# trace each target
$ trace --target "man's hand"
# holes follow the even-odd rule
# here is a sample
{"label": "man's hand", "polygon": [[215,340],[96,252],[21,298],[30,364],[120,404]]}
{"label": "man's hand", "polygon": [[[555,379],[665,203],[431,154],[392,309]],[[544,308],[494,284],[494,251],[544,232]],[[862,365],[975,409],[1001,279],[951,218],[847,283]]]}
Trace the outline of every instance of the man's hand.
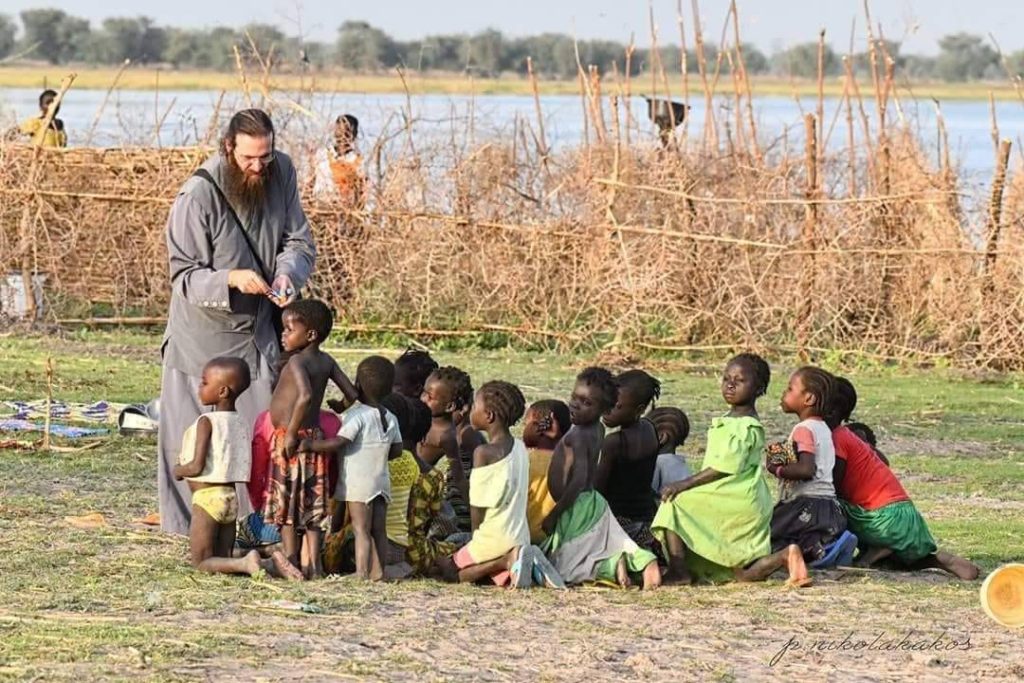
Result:
{"label": "man's hand", "polygon": [[270,297],[273,302],[280,307],[286,306],[296,299],[297,293],[289,276],[282,273],[275,278],[271,287]]}
{"label": "man's hand", "polygon": [[290,457],[296,453],[296,450],[299,444],[299,440],[296,434],[286,433],[284,440],[284,447],[286,455]]}
{"label": "man's hand", "polygon": [[327,403],[330,409],[336,413],[340,413],[344,412],[346,408],[346,404],[343,400],[335,399],[328,399]]}
{"label": "man's hand", "polygon": [[269,295],[271,290],[264,280],[257,272],[247,269],[230,270],[228,277],[228,286],[245,294],[258,295]]}

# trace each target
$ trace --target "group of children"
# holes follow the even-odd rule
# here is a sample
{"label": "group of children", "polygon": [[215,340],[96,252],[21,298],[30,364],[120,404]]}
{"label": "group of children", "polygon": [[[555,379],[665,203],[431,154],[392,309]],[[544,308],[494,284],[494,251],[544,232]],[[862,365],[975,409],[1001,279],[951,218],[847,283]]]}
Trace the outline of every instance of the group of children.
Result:
{"label": "group of children", "polygon": [[[966,560],[938,550],[924,522],[863,425],[847,424],[858,398],[852,383],[807,366],[792,374],[781,400],[782,410],[800,419],[786,442],[767,445],[755,405],[771,381],[768,363],[754,354],[740,354],[727,363],[720,388],[729,412],[712,420],[702,467],[693,475],[677,450],[689,435],[689,421],[679,408],[652,405],[660,396],[660,382],[639,369],[617,375],[596,366],[580,372],[567,402],[549,399],[527,406],[521,390],[506,381],[487,381],[474,392],[469,375],[455,367],[440,367],[426,352],[409,350],[395,361],[372,355],[358,364],[354,384],[320,346],[330,333],[333,318],[325,303],[303,299],[283,310],[283,363],[267,414],[261,417],[267,458],[233,407],[249,383],[249,369],[240,359],[218,358],[207,363],[199,390],[200,402],[213,408],[187,431],[175,476],[187,479],[193,492],[192,563],[202,571],[275,575],[298,581],[347,570],[364,579],[417,575],[458,582],[557,587],[592,582],[652,589],[664,583],[764,580],[779,569],[787,571],[789,586],[809,585],[809,568],[859,548],[858,563],[942,568],[964,579],[975,579],[979,569]],[[237,551],[236,528],[238,482],[247,482],[258,521],[280,533],[280,543]],[[338,386],[344,398],[321,409],[328,382]],[[776,504],[765,471],[780,482]],[[523,419],[522,439],[510,430]]]}

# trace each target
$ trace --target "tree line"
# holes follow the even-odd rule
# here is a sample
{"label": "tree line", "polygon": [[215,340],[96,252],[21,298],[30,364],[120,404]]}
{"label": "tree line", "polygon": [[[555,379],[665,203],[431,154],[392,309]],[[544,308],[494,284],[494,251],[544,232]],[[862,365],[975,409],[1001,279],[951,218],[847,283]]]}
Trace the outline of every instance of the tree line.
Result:
{"label": "tree line", "polygon": [[[20,11],[20,26],[11,16],[0,14],[0,60],[15,54],[55,64],[78,62],[102,65],[119,64],[128,59],[137,64],[165,64],[177,68],[227,70],[235,67],[234,45],[250,60],[258,54],[283,70],[342,68],[363,72],[381,72],[399,65],[412,69],[467,73],[490,77],[506,72],[523,73],[527,56],[532,58],[535,71],[543,78],[576,78],[578,61],[584,66],[595,65],[603,72],[630,70],[632,76],[649,69],[657,56],[668,73],[679,72],[681,52],[677,46],[664,46],[655,56],[649,49],[637,47],[626,60],[627,45],[607,40],[574,41],[573,37],[555,32],[514,38],[492,28],[473,34],[443,34],[407,41],[396,40],[380,29],[360,20],[341,23],[334,44],[306,40],[286,34],[276,26],[258,23],[239,28],[189,29],[159,26],[149,17],[110,17],[94,28],[88,20],[49,8]],[[898,69],[912,78],[963,81],[1005,78],[1007,68],[1014,74],[1024,73],[1024,49],[1006,56],[1005,60],[984,37],[960,32],[940,38],[938,56],[903,54],[897,42],[884,41],[877,47],[895,61]],[[808,41],[768,55],[750,43],[742,45],[746,69],[749,73],[813,78],[818,72],[818,43]],[[827,76],[842,73],[841,55],[826,45],[823,64]],[[867,54],[854,54],[853,67],[861,73],[869,67]],[[705,45],[705,58],[712,69],[718,58],[713,45]],[[699,65],[692,49],[687,54],[688,70],[695,73]]]}

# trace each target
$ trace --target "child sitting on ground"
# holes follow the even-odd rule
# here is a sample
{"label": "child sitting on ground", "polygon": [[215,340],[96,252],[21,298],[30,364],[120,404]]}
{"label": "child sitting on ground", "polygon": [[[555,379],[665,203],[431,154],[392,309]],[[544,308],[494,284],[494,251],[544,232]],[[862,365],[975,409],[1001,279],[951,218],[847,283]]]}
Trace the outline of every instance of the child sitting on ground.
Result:
{"label": "child sitting on ground", "polygon": [[303,577],[278,550],[268,560],[262,560],[255,549],[241,558],[232,558],[238,508],[235,483],[248,481],[250,468],[250,430],[236,410],[236,400],[250,385],[250,370],[245,362],[238,358],[220,357],[209,361],[203,369],[198,392],[199,402],[205,406],[213,406],[214,410],[201,416],[185,431],[178,463],[172,472],[178,480],[186,479],[192,492],[193,508],[190,529],[190,547],[193,566],[204,572],[254,575],[262,569],[273,575],[299,580]]}
{"label": "child sitting on ground", "polygon": [[911,569],[937,567],[964,580],[975,580],[980,569],[968,560],[938,549],[925,521],[892,470],[879,459],[873,448],[858,437],[844,422],[848,420],[857,403],[857,394],[853,384],[844,378],[837,378],[827,421],[832,431],[836,452],[834,475],[835,486],[847,517],[850,530],[858,536],[862,550],[856,564],[867,567],[890,557],[900,566]]}
{"label": "child sitting on ground", "polygon": [[398,393],[392,393],[382,401],[383,405],[396,416],[403,441],[403,449],[399,458],[388,461],[392,495],[387,514],[387,533],[390,553],[388,563],[395,565],[387,570],[399,575],[429,573],[437,558],[455,553],[458,545],[430,537],[431,528],[440,517],[445,492],[444,475],[440,470],[429,466],[414,455],[417,444],[423,439],[431,424],[430,410],[417,398],[410,398]]}
{"label": "child sitting on ground", "polygon": [[726,415],[714,418],[708,431],[706,452],[700,471],[694,476],[664,485],[661,490],[662,502],[652,524],[652,531],[661,544],[669,566],[664,578],[666,583],[749,581],[765,580],[778,569],[789,568],[787,585],[802,586],[811,583],[799,546],[791,545],[775,553],[771,552],[770,523],[772,512],[772,496],[762,475],[761,454],[764,443],[764,432],[756,410],[756,400],[766,392],[770,381],[770,368],[762,358],[753,354],[740,354],[728,362],[721,380],[721,393],[730,410]]}
{"label": "child sitting on ground", "polygon": [[440,467],[447,473],[447,488],[446,499],[451,508],[452,522],[451,534],[471,531],[468,500],[469,494],[468,476],[472,466],[472,457],[475,447],[469,451],[470,460],[465,459],[465,447],[473,442],[460,442],[458,422],[473,401],[473,392],[469,375],[455,367],[448,366],[439,368],[431,373],[425,384],[421,399],[428,406],[432,417],[431,426],[427,434],[417,448],[417,456],[431,467]]}
{"label": "child sitting on ground", "polygon": [[846,530],[846,518],[837,500],[832,478],[835,461],[835,452],[831,431],[824,419],[834,391],[834,378],[821,368],[805,366],[793,373],[781,400],[781,407],[785,413],[798,415],[800,421],[793,429],[790,436],[797,458],[796,462],[785,464],[774,460],[766,464],[766,469],[778,478],[793,482],[773,511],[771,529],[773,551],[778,551],[792,544],[799,546],[806,561],[812,563],[826,555],[828,546]]}
{"label": "child sitting on ground", "polygon": [[391,391],[394,378],[394,365],[383,356],[369,356],[357,366],[356,385],[359,400],[342,415],[342,425],[337,438],[330,440],[304,439],[301,450],[305,452],[331,452],[340,455],[339,476],[334,496],[339,503],[344,501],[354,534],[356,575],[361,579],[383,580],[388,550],[386,527],[387,506],[391,496],[388,461],[402,455],[402,440],[398,422],[394,415],[380,404]]}
{"label": "child sitting on ground", "polygon": [[657,507],[650,493],[650,484],[653,478],[660,450],[658,435],[652,423],[643,417],[644,412],[660,395],[660,382],[642,370],[629,370],[617,376],[618,396],[616,403],[603,417],[605,426],[619,430],[605,437],[595,478],[595,489],[604,496],[622,528],[641,547],[658,554],[657,544],[649,529]]}
{"label": "child sitting on ground", "polygon": [[470,508],[472,519],[472,539],[452,556],[438,561],[442,577],[451,582],[475,582],[489,578],[495,585],[507,585],[514,577],[516,586],[522,586],[521,577],[531,581],[532,565],[519,572],[520,576],[512,577],[511,571],[523,548],[529,546],[529,532],[526,515],[527,497],[529,482],[529,461],[523,441],[513,437],[509,430],[523,415],[525,406],[523,395],[515,385],[500,381],[486,382],[476,393],[470,413],[472,428],[486,431],[489,443],[476,447],[473,456],[473,468],[470,477]]}
{"label": "child sitting on ground", "polygon": [[544,519],[555,504],[548,487],[548,472],[554,449],[570,425],[569,411],[565,403],[558,400],[543,400],[533,403],[526,412],[524,420],[523,441],[527,448],[530,461],[530,479],[527,509],[527,515],[530,531],[531,543],[538,544],[546,537],[541,527]]}
{"label": "child sitting on ground", "polygon": [[[321,440],[324,436],[319,426],[320,409],[328,380],[333,381],[349,401],[355,400],[358,392],[331,356],[319,349],[332,329],[333,317],[329,308],[321,300],[301,299],[288,305],[282,315],[282,347],[290,356],[272,395],[270,413],[274,431],[270,445],[272,454],[265,519],[280,528],[284,551],[292,565],[301,566],[306,578],[322,577],[321,548],[322,526],[328,515],[329,486],[328,477],[328,454],[321,451],[297,451],[301,439]],[[303,531],[301,564],[298,528]]]}
{"label": "child sitting on ground", "polygon": [[660,451],[650,487],[659,499],[662,486],[670,483],[685,480],[692,475],[685,456],[676,452],[685,442],[689,435],[690,425],[686,414],[677,407],[659,407],[652,409],[645,418],[652,423],[657,433]]}
{"label": "child sitting on ground", "polygon": [[567,584],[598,580],[615,583],[624,588],[632,585],[633,576],[640,574],[644,590],[660,586],[661,574],[654,554],[639,547],[625,532],[616,520],[606,500],[594,487],[599,455],[604,435],[600,417],[616,404],[618,389],[611,374],[603,368],[590,367],[579,374],[568,404],[572,426],[554,449],[548,476],[549,489],[556,504],[543,522],[542,529],[548,536],[541,547]]}

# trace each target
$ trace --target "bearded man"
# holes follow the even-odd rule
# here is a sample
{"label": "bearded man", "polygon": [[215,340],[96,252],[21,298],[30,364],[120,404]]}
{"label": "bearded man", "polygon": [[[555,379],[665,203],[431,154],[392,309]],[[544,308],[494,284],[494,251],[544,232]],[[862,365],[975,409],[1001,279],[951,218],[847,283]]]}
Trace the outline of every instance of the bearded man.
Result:
{"label": "bearded man", "polygon": [[[182,186],[171,208],[166,233],[170,270],[171,298],[167,325],[161,350],[163,359],[158,440],[158,494],[162,530],[187,535],[191,516],[191,494],[186,483],[173,478],[185,430],[197,420],[203,410],[196,395],[204,364],[217,356],[242,358],[249,366],[252,384],[238,399],[236,408],[250,426],[259,412],[269,406],[280,350],[274,317],[294,299],[313,269],[316,254],[309,224],[300,204],[294,165],[288,156],[276,150],[272,120],[260,109],[246,109],[233,115],[216,153]],[[236,486],[240,518],[251,510],[245,484]]]}

